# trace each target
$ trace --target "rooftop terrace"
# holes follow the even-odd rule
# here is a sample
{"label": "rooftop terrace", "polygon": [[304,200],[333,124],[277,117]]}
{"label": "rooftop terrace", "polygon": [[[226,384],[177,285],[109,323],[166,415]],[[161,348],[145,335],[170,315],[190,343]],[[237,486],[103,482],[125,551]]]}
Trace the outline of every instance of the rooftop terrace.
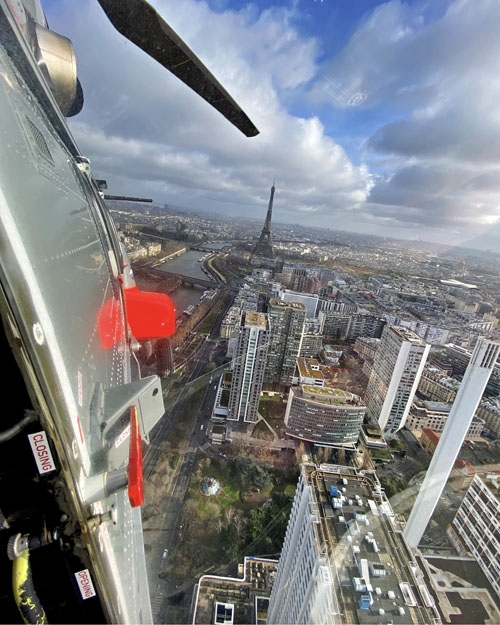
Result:
{"label": "rooftop terrace", "polygon": [[205,575],[201,577],[194,591],[194,617],[190,620],[194,625],[214,623],[215,607],[217,603],[233,604],[233,624],[238,625],[253,623],[265,623],[267,611],[267,604],[278,563],[276,560],[250,557],[245,557],[244,564],[239,566],[241,578],[235,578]]}
{"label": "rooftop terrace", "polygon": [[339,389],[335,389],[327,387],[319,387],[312,385],[302,384],[300,388],[295,394],[300,397],[332,406],[358,406],[362,404],[360,397],[350,392]]}
{"label": "rooftop terrace", "polygon": [[384,496],[374,475],[368,472],[358,472],[354,468],[335,465],[310,465],[303,466],[306,482],[312,487],[314,501],[311,505],[311,513],[314,517],[313,529],[321,554],[327,558],[333,573],[336,601],[342,623],[374,624],[391,622],[395,625],[405,625],[409,623],[432,623],[437,614],[430,606],[432,601],[423,581],[422,574],[414,561],[414,556],[404,541],[401,531],[401,526]]}
{"label": "rooftop terrace", "polygon": [[258,327],[265,329],[267,324],[266,321],[266,316],[264,313],[260,313],[252,311],[247,311],[245,314],[245,326],[249,326]]}

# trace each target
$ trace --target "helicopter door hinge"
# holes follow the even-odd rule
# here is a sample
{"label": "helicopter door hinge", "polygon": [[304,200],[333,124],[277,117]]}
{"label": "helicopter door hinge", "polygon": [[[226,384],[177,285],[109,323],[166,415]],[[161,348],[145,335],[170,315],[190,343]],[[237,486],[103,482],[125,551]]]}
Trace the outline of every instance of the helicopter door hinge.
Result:
{"label": "helicopter door hinge", "polygon": [[89,177],[91,177],[91,167],[90,160],[86,157],[79,155],[75,157],[75,159],[78,169]]}
{"label": "helicopter door hinge", "polygon": [[149,433],[164,413],[164,404],[160,378],[156,374],[145,378],[128,383],[121,386],[105,389],[99,383],[96,387],[91,405],[91,420],[100,424],[101,438],[112,443],[120,436],[129,422],[129,416],[126,411],[134,404],[137,408],[140,430],[143,440],[149,444]]}
{"label": "helicopter door hinge", "polygon": [[[84,501],[88,504],[97,502],[108,497],[114,493],[127,487],[130,505],[134,507],[142,506],[144,499],[143,476],[143,460],[141,435],[137,408],[134,404],[130,409],[130,423],[129,446],[128,465],[117,470],[100,473],[83,479],[81,485],[81,490]],[[112,516],[100,514],[90,519],[94,527],[108,520],[116,521]]]}

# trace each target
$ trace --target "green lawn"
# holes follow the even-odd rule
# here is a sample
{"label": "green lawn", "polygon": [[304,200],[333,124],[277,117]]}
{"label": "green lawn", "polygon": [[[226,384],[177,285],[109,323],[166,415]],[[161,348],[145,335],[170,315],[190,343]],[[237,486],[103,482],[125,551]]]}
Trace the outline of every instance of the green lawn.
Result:
{"label": "green lawn", "polygon": [[267,426],[263,421],[259,421],[254,428],[252,435],[255,439],[256,438],[264,440],[272,441],[274,437],[271,432]]}
{"label": "green lawn", "polygon": [[385,460],[392,460],[392,456],[391,455],[387,450],[383,449],[369,449],[372,458],[376,459]]}
{"label": "green lawn", "polygon": [[214,312],[210,312],[204,319],[196,328],[196,331],[201,334],[209,334],[212,327],[216,321],[218,314]]}
{"label": "green lawn", "polygon": [[275,419],[283,418],[285,414],[287,402],[285,401],[278,395],[270,397],[261,395],[258,410],[260,414],[268,420]]}
{"label": "green lawn", "polygon": [[281,402],[282,400],[280,395],[269,395],[261,394],[260,398],[260,402],[270,401]]}
{"label": "green lawn", "polygon": [[389,446],[393,449],[402,450],[406,449],[406,447],[404,443],[398,439],[394,438],[389,442]]}
{"label": "green lawn", "polygon": [[267,422],[273,429],[275,431],[278,433],[280,428],[285,426],[284,425],[284,421],[282,418],[278,418],[270,416],[265,418]]}
{"label": "green lawn", "polygon": [[[192,478],[188,496],[197,502],[197,508],[201,518],[207,518],[207,514],[206,509],[209,502],[218,506],[221,512],[231,506],[238,508],[245,507],[240,498],[240,486],[237,480],[226,469],[218,467],[216,463],[212,463],[210,467],[204,467],[201,472],[201,478]],[[210,497],[203,495],[200,488],[200,481],[205,477],[213,477],[219,481],[221,488],[217,495]]]}

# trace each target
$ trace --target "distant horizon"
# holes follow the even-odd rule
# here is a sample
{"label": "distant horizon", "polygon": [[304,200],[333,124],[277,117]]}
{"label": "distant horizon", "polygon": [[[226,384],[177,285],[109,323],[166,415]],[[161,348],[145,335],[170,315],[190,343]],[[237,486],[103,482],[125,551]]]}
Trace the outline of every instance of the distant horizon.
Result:
{"label": "distant horizon", "polygon": [[[426,239],[406,239],[393,236],[366,233],[349,230],[345,228],[341,230],[333,229],[327,226],[326,230],[331,233],[343,234],[344,233],[361,237],[373,238],[385,240],[390,240],[403,243],[408,242],[440,247],[445,251],[457,249],[473,252],[480,252],[482,255],[489,254],[500,257],[500,253],[490,249],[468,247],[462,244],[456,245],[447,245],[443,243],[425,240]],[[258,217],[246,217],[230,215],[220,212],[215,209],[199,209],[192,207],[167,202],[159,204],[154,202],[147,204],[134,203],[145,210],[149,207],[153,207],[163,210],[168,210],[169,207],[180,210],[196,214],[201,217],[213,214],[223,218],[231,217],[231,219],[238,220],[255,222],[259,230],[259,222],[263,225],[265,218],[265,210],[262,223]],[[273,219],[272,225],[276,224],[286,226],[294,226],[305,229],[321,230],[321,226],[313,226],[302,224],[282,221]],[[106,202],[124,202],[121,200],[106,200]]]}
{"label": "distant horizon", "polygon": [[275,219],[283,223],[315,224],[345,231],[483,250],[500,251],[500,147],[500,130],[497,118],[500,84],[498,71],[500,3],[489,0],[366,0],[362,2],[313,2],[309,0],[183,0],[150,0],[155,8],[217,78],[258,128],[261,134],[248,140],[206,102],[115,30],[95,0],[67,0],[50,0],[45,7],[50,26],[73,41],[85,102],[82,112],[67,121],[82,153],[90,159],[95,177],[107,179],[110,192],[133,196],[149,194],[163,202],[169,201],[245,216],[268,203],[270,185],[276,176]]}

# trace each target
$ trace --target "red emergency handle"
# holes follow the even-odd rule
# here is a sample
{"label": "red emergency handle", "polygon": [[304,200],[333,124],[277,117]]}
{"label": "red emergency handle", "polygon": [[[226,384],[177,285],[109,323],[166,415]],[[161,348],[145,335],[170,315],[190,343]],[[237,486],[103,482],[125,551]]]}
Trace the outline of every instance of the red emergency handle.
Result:
{"label": "red emergency handle", "polygon": [[133,335],[137,340],[141,340],[167,337],[173,334],[175,330],[175,310],[172,301],[166,294],[145,291],[141,291],[136,287],[124,289],[124,298],[128,322]]}
{"label": "red emergency handle", "polygon": [[142,443],[138,419],[137,409],[135,405],[131,407],[130,420],[130,438],[129,453],[128,476],[128,490],[129,500],[132,507],[137,507],[142,505],[144,500],[143,483],[143,474]]}

